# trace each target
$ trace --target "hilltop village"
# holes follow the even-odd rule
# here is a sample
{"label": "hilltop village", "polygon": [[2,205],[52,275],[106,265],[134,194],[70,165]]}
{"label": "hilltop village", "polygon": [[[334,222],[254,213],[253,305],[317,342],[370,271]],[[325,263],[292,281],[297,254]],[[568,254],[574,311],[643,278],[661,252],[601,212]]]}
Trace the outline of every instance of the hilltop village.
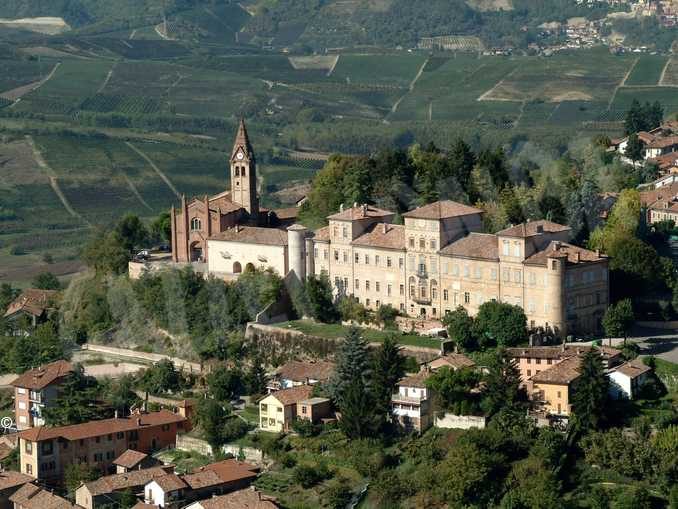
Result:
{"label": "hilltop village", "polygon": [[[96,292],[95,286],[60,290],[58,280],[45,273],[32,288],[18,291],[4,285],[5,382],[11,391],[0,442],[0,501],[15,509],[71,508],[206,509],[297,507],[348,507],[360,502],[370,507],[674,507],[676,447],[675,363],[653,355],[652,346],[629,337],[641,308],[629,296],[628,279],[638,277],[631,261],[624,261],[625,281],[619,279],[620,260],[627,260],[628,225],[642,222],[657,232],[674,229],[677,162],[674,121],[617,139],[599,140],[603,152],[631,167],[653,167],[653,180],[635,190],[599,195],[595,229],[586,245],[551,213],[488,232],[487,209],[434,194],[421,205],[393,211],[369,201],[339,204],[317,229],[302,225],[317,203],[313,191],[293,208],[268,209],[260,205],[256,150],[241,119],[227,164],[230,188],[213,196],[182,197],[163,219],[168,247],[138,249],[144,225],[127,216],[112,234],[92,244],[94,281],[107,281],[107,294],[72,301],[72,292]],[[624,486],[603,489],[562,471],[571,461],[597,479],[624,478]],[[102,297],[109,304],[104,314],[93,304]],[[626,463],[636,454],[644,458],[637,467]],[[440,469],[440,480],[427,477]]]}

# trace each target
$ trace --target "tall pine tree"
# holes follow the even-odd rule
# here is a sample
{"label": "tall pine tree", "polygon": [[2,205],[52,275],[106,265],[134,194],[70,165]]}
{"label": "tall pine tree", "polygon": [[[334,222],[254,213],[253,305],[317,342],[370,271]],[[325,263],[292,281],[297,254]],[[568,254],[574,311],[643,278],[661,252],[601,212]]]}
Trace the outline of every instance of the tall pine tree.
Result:
{"label": "tall pine tree", "polygon": [[378,411],[384,422],[390,413],[391,403],[391,397],[398,382],[405,374],[405,357],[401,354],[401,350],[394,337],[388,336],[374,354],[373,369],[373,383]]}
{"label": "tall pine tree", "polygon": [[576,430],[583,431],[598,429],[604,421],[608,398],[609,381],[605,373],[601,355],[597,350],[593,349],[584,355],[579,372],[581,376],[575,381],[574,392],[572,399],[572,411],[574,415],[574,425]]}

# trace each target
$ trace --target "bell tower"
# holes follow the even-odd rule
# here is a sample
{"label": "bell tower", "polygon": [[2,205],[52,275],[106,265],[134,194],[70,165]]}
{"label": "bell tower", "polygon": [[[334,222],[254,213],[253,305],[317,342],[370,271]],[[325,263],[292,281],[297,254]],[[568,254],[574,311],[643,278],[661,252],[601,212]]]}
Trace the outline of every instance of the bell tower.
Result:
{"label": "bell tower", "polygon": [[231,180],[231,197],[232,201],[243,206],[251,217],[257,217],[259,212],[259,207],[257,193],[256,164],[254,153],[248,137],[244,119],[241,119],[235,141],[230,162]]}

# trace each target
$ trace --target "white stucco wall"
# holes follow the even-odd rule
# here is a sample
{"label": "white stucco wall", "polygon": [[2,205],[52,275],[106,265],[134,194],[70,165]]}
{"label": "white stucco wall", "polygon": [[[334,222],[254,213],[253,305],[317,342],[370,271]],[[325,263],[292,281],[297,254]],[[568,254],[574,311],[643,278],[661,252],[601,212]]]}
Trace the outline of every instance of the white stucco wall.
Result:
{"label": "white stucco wall", "polygon": [[287,246],[279,246],[243,243],[215,240],[208,240],[209,263],[208,268],[210,274],[234,274],[234,263],[239,262],[243,272],[247,264],[251,263],[254,267],[264,269],[271,267],[280,275],[284,277],[288,270]]}
{"label": "white stucco wall", "polygon": [[632,399],[631,378],[617,371],[613,371],[609,376],[610,382],[610,387],[609,391],[612,397],[616,399],[624,399],[622,398]]}
{"label": "white stucco wall", "polygon": [[161,487],[154,481],[152,481],[146,485],[144,491],[145,499],[146,503],[162,507],[164,507],[165,501],[165,494]]}

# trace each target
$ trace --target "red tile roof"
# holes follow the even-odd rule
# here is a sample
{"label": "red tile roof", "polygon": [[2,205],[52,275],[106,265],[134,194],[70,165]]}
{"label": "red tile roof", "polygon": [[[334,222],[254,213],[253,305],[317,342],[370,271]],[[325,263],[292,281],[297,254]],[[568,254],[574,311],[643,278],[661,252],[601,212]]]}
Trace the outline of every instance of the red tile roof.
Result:
{"label": "red tile roof", "polygon": [[32,477],[19,472],[7,470],[8,471],[0,471],[0,492],[6,489],[15,487],[23,484],[30,483],[33,479]]}
{"label": "red tile roof", "polygon": [[[241,480],[252,479],[256,478],[259,468],[254,465],[245,462],[241,462],[233,459],[226,460],[206,465],[195,470],[189,475],[196,476],[209,473],[217,476],[220,482],[231,482]],[[187,476],[183,477],[188,481]]]}
{"label": "red tile roof", "polygon": [[266,496],[255,490],[251,489],[246,489],[233,492],[226,495],[219,496],[198,502],[203,509],[276,509],[279,507],[275,498]]}
{"label": "red tile roof", "polygon": [[431,375],[431,372],[423,370],[415,374],[407,376],[403,378],[399,381],[397,385],[401,387],[409,387],[424,388],[426,387],[425,382]]}
{"label": "red tile roof", "polygon": [[580,376],[580,370],[582,359],[580,356],[572,356],[556,364],[549,368],[539,372],[532,376],[530,380],[535,383],[540,383],[562,385],[567,385]]}
{"label": "red tile roof", "polygon": [[47,310],[51,308],[52,303],[58,292],[54,290],[26,289],[10,304],[3,316],[9,316],[21,311],[24,311],[35,316],[41,316]]}
{"label": "red tile roof", "polygon": [[497,236],[492,234],[476,233],[470,233],[470,234],[444,247],[440,252],[443,255],[456,256],[484,260],[496,261],[499,259],[498,252],[498,243]]}
{"label": "red tile roof", "polygon": [[32,484],[26,484],[9,497],[9,500],[14,503],[17,508],[30,509],[74,509],[78,507],[72,504],[67,500],[39,487]]}
{"label": "red tile roof", "polygon": [[401,225],[397,225],[386,223],[378,223],[369,228],[366,232],[352,241],[352,245],[379,248],[405,250],[405,227]]}
{"label": "red tile roof", "polygon": [[328,216],[328,219],[333,220],[345,220],[343,221],[358,220],[368,218],[380,218],[394,215],[394,213],[383,209],[380,209],[371,205],[359,205]]}
{"label": "red tile roof", "polygon": [[64,360],[59,360],[49,364],[27,371],[14,380],[11,385],[15,387],[31,389],[32,390],[40,390],[63,378],[73,372],[73,366],[68,362]]}
{"label": "red tile roof", "polygon": [[542,233],[559,233],[568,231],[572,228],[560,224],[545,220],[537,220],[524,223],[502,230],[497,233],[498,236],[504,236],[525,238],[541,234]]}
{"label": "red tile roof", "polygon": [[23,431],[18,434],[20,438],[36,442],[60,437],[70,441],[106,435],[112,433],[138,430],[146,427],[159,426],[166,424],[184,422],[186,418],[166,410],[131,416],[127,418],[116,418],[91,421],[80,424],[57,427],[40,426]]}
{"label": "red tile roof", "polygon": [[280,390],[273,393],[269,396],[272,396],[285,406],[295,404],[299,401],[309,398],[313,390],[313,387],[308,385],[302,385],[294,387]]}
{"label": "red tile roof", "polygon": [[111,493],[129,488],[142,487],[155,478],[162,477],[173,471],[173,466],[166,466],[164,467],[155,467],[116,474],[102,477],[84,484],[92,496]]}
{"label": "red tile roof", "polygon": [[326,226],[314,231],[314,240],[319,241],[329,241],[330,239],[330,233],[329,226]]}
{"label": "red tile roof", "polygon": [[432,219],[442,219],[452,217],[478,214],[482,214],[483,210],[450,200],[444,200],[425,205],[403,214],[403,217],[409,218]]}
{"label": "red tile roof", "polygon": [[651,368],[643,363],[640,359],[634,359],[619,366],[613,371],[619,372],[623,374],[632,379],[650,371],[651,371]]}
{"label": "red tile roof", "polygon": [[168,473],[164,475],[153,479],[148,482],[155,482],[165,493],[180,490],[185,488],[189,486],[177,475],[173,473]]}
{"label": "red tile roof", "polygon": [[568,243],[557,241],[552,241],[546,248],[536,253],[525,259],[523,263],[529,265],[538,265],[545,266],[549,258],[563,258],[570,264],[574,264],[598,262],[608,258],[596,252],[579,247]]}
{"label": "red tile roof", "polygon": [[280,229],[249,226],[236,226],[210,236],[209,240],[225,241],[232,242],[239,242],[253,244],[284,246],[288,245],[288,236],[286,231]]}
{"label": "red tile roof", "polygon": [[297,382],[305,382],[309,379],[324,381],[329,379],[334,371],[335,367],[334,363],[326,361],[305,362],[299,361],[289,361],[276,370],[277,375],[284,379],[291,380]]}
{"label": "red tile roof", "polygon": [[472,367],[476,365],[475,362],[463,354],[452,353],[450,354],[444,355],[433,360],[429,364],[430,370],[435,370],[447,366],[456,369],[467,367]]}
{"label": "red tile roof", "polygon": [[113,462],[114,465],[118,465],[127,468],[133,468],[146,458],[148,457],[148,454],[139,451],[128,449],[117,458]]}

